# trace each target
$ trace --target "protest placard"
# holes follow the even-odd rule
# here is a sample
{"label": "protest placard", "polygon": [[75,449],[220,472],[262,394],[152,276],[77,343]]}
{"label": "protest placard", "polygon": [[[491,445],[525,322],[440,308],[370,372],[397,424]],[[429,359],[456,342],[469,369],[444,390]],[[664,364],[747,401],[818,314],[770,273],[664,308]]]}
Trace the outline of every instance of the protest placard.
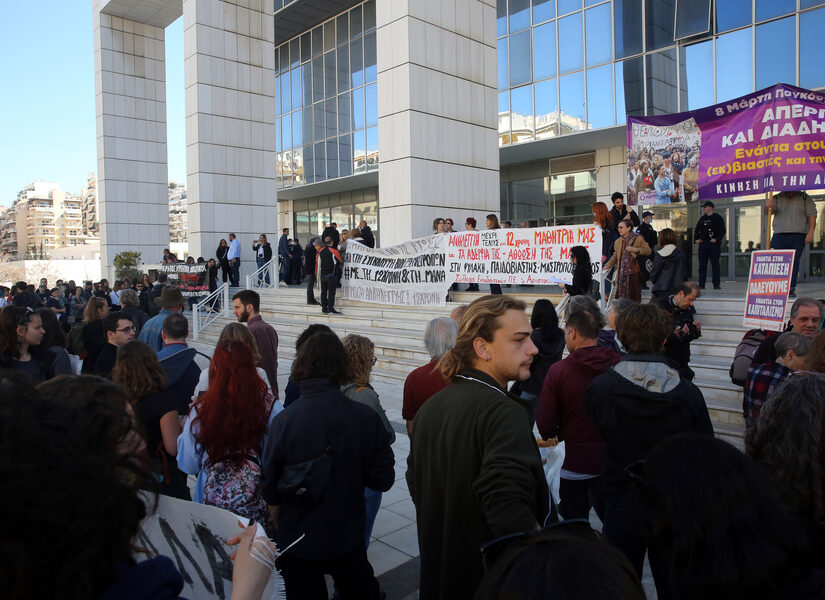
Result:
{"label": "protest placard", "polygon": [[785,324],[785,313],[791,281],[794,250],[752,251],[744,318],[744,327],[749,328],[756,328],[775,331],[782,331]]}
{"label": "protest placard", "polygon": [[202,263],[190,264],[184,263],[160,264],[159,271],[167,273],[168,277],[168,285],[179,286],[183,297],[194,297],[205,296],[209,294],[209,284],[208,263]]}
{"label": "protest placard", "polygon": [[[233,564],[229,556],[235,549],[226,545],[226,540],[242,531],[238,522],[248,522],[226,510],[159,494],[156,510],[142,521],[134,546],[143,552],[136,552],[134,557],[137,562],[159,555],[163,555],[173,560],[184,581],[183,598],[227,600],[231,597]],[[283,581],[278,572],[274,570],[262,599],[275,600],[285,598]],[[155,497],[144,492],[144,501],[149,508],[154,505]]]}

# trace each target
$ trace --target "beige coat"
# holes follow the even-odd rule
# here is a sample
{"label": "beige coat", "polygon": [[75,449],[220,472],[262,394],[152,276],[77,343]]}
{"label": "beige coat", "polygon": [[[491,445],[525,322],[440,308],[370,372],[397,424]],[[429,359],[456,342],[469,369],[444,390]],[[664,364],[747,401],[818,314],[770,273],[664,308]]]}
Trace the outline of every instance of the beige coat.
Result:
{"label": "beige coat", "polygon": [[[604,270],[610,270],[614,265],[620,264],[621,254],[624,250],[626,242],[623,238],[619,237],[614,243],[614,251],[613,255],[610,259],[604,266]],[[634,247],[639,249],[638,255],[651,255],[651,249],[647,243],[641,235],[637,235],[630,244]],[[634,259],[631,263],[631,272],[638,272],[638,262]]]}

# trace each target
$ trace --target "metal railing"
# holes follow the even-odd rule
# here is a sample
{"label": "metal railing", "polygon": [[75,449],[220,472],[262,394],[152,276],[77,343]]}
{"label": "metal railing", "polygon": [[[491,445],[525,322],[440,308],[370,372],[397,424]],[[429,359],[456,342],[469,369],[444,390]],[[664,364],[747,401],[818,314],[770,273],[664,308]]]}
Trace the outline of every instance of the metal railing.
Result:
{"label": "metal railing", "polygon": [[[272,259],[260,267],[251,274],[246,275],[246,289],[252,289],[253,287],[264,288],[273,288],[277,286],[278,282],[278,273],[273,267],[276,263],[274,256]],[[267,283],[267,277],[270,281]]]}
{"label": "metal railing", "polygon": [[197,341],[202,330],[219,318],[227,314],[229,310],[229,284],[227,281],[199,302],[193,305],[193,339]]}

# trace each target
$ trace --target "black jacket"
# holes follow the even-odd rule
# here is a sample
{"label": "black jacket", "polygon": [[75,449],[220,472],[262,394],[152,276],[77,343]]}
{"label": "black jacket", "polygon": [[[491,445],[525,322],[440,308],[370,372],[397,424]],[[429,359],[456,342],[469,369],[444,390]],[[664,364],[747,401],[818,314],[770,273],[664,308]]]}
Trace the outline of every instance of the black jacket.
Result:
{"label": "black jacket", "polygon": [[671,293],[684,281],[684,271],[683,254],[680,249],[673,245],[667,245],[660,249],[653,261],[653,266],[650,272],[650,280],[653,282],[652,291],[661,291]]}
{"label": "black jacket", "polygon": [[530,378],[524,381],[517,382],[518,390],[523,391],[536,396],[540,395],[545,376],[552,365],[561,360],[565,346],[564,331],[558,327],[554,330],[544,333],[540,327],[532,330],[531,339],[538,349],[538,353],[534,357],[530,367]]}
{"label": "black jacket", "polygon": [[634,227],[639,227],[640,223],[639,217],[635,210],[631,213],[628,209],[627,205],[624,205],[621,213],[614,207],[610,209],[610,215],[612,216],[614,228],[617,228],[619,221],[630,218]]}
{"label": "black jacket", "polygon": [[[272,252],[271,245],[267,242],[263,245],[264,259],[267,263],[272,257]],[[257,254],[260,244],[255,240],[252,247],[254,252],[257,260]]]}
{"label": "black jacket", "polygon": [[317,259],[320,260],[319,277],[327,277],[335,275],[338,269],[337,266],[340,262],[340,255],[336,256],[337,251],[329,247],[325,247],[320,252]]}
{"label": "black jacket", "polygon": [[135,328],[135,336],[136,338],[143,326],[149,318],[148,313],[141,309],[141,308],[129,306],[123,306],[119,312],[131,320]]}
{"label": "black jacket", "polygon": [[591,272],[586,268],[577,266],[574,268],[572,284],[565,284],[565,290],[569,296],[589,295],[591,290],[591,284],[593,280]]}
{"label": "black jacket", "polygon": [[149,291],[146,305],[149,316],[155,316],[159,313],[160,309],[154,299],[161,297],[163,290],[167,284],[156,283],[150,291]]}
{"label": "black jacket", "polygon": [[374,248],[375,246],[375,239],[374,235],[371,230],[371,228],[367,225],[361,229],[362,237],[364,241],[363,242],[367,247]]}
{"label": "black jacket", "polygon": [[317,252],[313,244],[311,243],[305,247],[304,252],[304,275],[315,275],[316,271],[316,262]]}
{"label": "black jacket", "polygon": [[627,465],[644,458],[660,442],[674,434],[688,432],[713,435],[713,430],[702,393],[694,384],[680,377],[675,365],[661,355],[637,355],[627,354],[620,359],[619,363],[594,379],[585,392],[584,406],[606,443],[603,477],[604,488],[611,494],[627,492],[630,481],[624,470]]}
{"label": "black jacket", "polygon": [[228,246],[221,246],[219,245],[216,250],[215,255],[216,261],[220,266],[228,269],[229,267],[227,256],[229,248]]}
{"label": "black jacket", "polygon": [[[56,375],[54,369],[56,357],[55,353],[44,347],[30,347],[29,352],[31,356],[31,360],[36,362],[43,374],[43,381],[51,379]],[[0,353],[0,368],[9,369],[19,368],[12,357],[5,353]],[[36,381],[37,384],[42,381]]]}
{"label": "black jacket", "polygon": [[[692,306],[686,309],[681,309],[672,302],[673,295],[655,300],[655,304],[665,311],[671,317],[672,329],[665,343],[665,355],[678,364],[682,374],[692,377],[692,373],[689,369],[690,353],[690,342],[701,337],[701,332],[694,324],[695,310]],[[677,336],[673,331],[677,328],[688,325],[688,333],[684,333]]]}
{"label": "black jacket", "polygon": [[94,365],[94,374],[108,379],[112,379],[112,372],[115,366],[118,347],[107,342],[104,348],[100,353]]}
{"label": "black jacket", "polygon": [[698,221],[694,233],[694,240],[701,241],[710,241],[711,238],[715,239],[717,244],[720,244],[726,233],[726,226],[722,217],[717,212],[710,215],[703,214]]}
{"label": "black jacket", "polygon": [[[263,495],[268,504],[280,507],[276,540],[279,548],[285,548],[304,533],[305,537],[289,551],[294,557],[310,560],[325,560],[341,556],[363,546],[365,519],[364,487],[384,492],[391,488],[395,480],[394,457],[386,431],[377,413],[371,407],[347,399],[338,387],[327,379],[313,379],[301,383],[301,402],[296,402],[273,419],[268,447],[263,460],[264,472],[262,482]],[[330,478],[320,505],[310,508],[298,507],[285,502],[277,487],[286,466],[297,464],[321,456],[330,444],[335,447]]]}
{"label": "black jacket", "polygon": [[657,245],[658,240],[656,232],[650,224],[645,222],[641,222],[638,227],[637,230],[640,235],[642,235],[645,240],[652,249]]}
{"label": "black jacket", "polygon": [[84,324],[81,336],[87,355],[84,359],[82,368],[82,372],[87,374],[95,372],[96,364],[98,358],[108,343],[103,329],[102,320],[99,320]]}
{"label": "black jacket", "polygon": [[333,240],[333,247],[337,249],[340,242],[340,233],[334,228],[330,226],[325,228],[322,234],[321,241],[325,243],[326,238],[329,237]]}

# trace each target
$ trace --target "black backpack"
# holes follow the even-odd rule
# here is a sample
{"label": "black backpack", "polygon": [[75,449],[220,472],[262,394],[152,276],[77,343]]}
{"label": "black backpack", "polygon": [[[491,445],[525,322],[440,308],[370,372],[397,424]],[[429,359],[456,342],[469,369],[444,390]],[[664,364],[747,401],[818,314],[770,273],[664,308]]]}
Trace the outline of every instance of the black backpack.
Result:
{"label": "black backpack", "polygon": [[759,347],[768,335],[764,330],[758,329],[752,329],[746,333],[736,348],[733,362],[730,368],[729,373],[731,380],[735,385],[744,386],[748,371],[752,364],[755,355]]}

